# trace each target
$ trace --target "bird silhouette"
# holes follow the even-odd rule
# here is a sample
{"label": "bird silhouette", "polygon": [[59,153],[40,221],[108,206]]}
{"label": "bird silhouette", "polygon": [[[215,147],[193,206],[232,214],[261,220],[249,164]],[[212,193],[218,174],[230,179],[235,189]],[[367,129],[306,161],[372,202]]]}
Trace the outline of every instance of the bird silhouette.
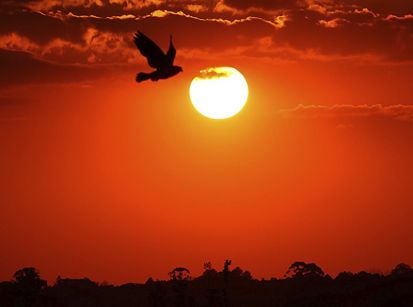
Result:
{"label": "bird silhouette", "polygon": [[182,67],[173,65],[174,60],[176,55],[176,50],[173,44],[172,39],[172,34],[170,37],[170,43],[169,48],[166,55],[158,45],[145,35],[139,31],[134,35],[134,42],[137,47],[142,55],[147,58],[148,63],[150,67],[157,69],[151,73],[139,72],[136,76],[136,81],[141,82],[149,79],[153,81],[157,81],[160,79],[166,79],[171,77],[183,71]]}

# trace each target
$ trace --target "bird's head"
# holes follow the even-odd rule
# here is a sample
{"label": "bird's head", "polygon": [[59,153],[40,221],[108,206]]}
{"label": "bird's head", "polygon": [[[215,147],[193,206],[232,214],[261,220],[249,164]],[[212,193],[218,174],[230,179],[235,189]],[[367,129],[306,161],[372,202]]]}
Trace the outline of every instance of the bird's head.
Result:
{"label": "bird's head", "polygon": [[173,66],[173,70],[175,74],[178,74],[179,72],[183,72],[183,68],[179,66]]}

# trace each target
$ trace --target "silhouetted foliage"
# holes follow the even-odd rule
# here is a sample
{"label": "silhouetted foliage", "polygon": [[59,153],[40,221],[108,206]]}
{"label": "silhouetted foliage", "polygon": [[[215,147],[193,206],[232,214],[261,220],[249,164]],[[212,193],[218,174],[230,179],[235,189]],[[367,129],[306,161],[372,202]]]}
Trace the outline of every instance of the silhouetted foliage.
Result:
{"label": "silhouetted foliage", "polygon": [[393,269],[391,273],[392,275],[401,276],[409,276],[413,275],[413,270],[410,265],[404,263],[400,263]]}
{"label": "silhouetted foliage", "polygon": [[170,276],[171,280],[178,281],[186,281],[190,280],[190,272],[188,269],[180,267],[177,267],[169,273],[167,274]]}
{"label": "silhouetted foliage", "polygon": [[294,262],[289,268],[285,275],[287,276],[285,277],[296,278],[321,278],[325,276],[325,274],[322,269],[315,264],[313,263],[298,262]]}
{"label": "silhouetted foliage", "polygon": [[209,260],[208,262],[205,262],[204,265],[204,271],[208,271],[212,270],[212,264]]}
{"label": "silhouetted foliage", "polygon": [[37,301],[42,290],[47,287],[47,282],[41,279],[39,272],[35,268],[31,267],[27,267],[19,270],[14,273],[14,279],[13,281],[15,288],[18,304],[22,304],[24,306],[33,306]]}
{"label": "silhouetted foliage", "polygon": [[182,267],[176,268],[169,273],[170,280],[154,280],[150,278],[143,284],[127,284],[116,286],[105,283],[97,283],[87,278],[75,279],[58,277],[53,285],[48,287],[35,268],[24,268],[16,272],[12,281],[0,282],[0,307],[26,306],[86,307],[92,306],[107,307],[111,306],[174,307],[229,307],[233,306],[260,307],[279,306],[284,307],[317,306],[351,307],[356,306],[370,307],[383,306],[396,307],[413,306],[413,269],[407,264],[398,264],[389,275],[374,274],[363,271],[357,273],[345,272],[339,273],[334,279],[325,274],[321,268],[313,263],[295,262],[290,266],[285,279],[256,280],[249,272],[237,267],[230,269],[231,261],[226,259],[222,271],[215,270],[209,261],[204,266],[204,271],[199,277],[191,278],[189,270]]}

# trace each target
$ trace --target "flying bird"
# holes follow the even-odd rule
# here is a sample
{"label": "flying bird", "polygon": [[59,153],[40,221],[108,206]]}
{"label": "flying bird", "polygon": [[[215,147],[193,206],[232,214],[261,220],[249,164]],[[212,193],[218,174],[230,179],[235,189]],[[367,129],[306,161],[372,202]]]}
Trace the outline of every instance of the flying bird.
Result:
{"label": "flying bird", "polygon": [[173,65],[174,60],[176,55],[176,50],[173,44],[172,39],[172,34],[170,37],[170,43],[169,48],[166,55],[158,45],[145,35],[139,31],[134,35],[134,42],[137,47],[142,55],[147,58],[149,66],[157,70],[150,73],[141,72],[136,75],[136,81],[141,82],[149,79],[153,81],[157,81],[160,79],[166,79],[171,77],[183,71],[182,67]]}

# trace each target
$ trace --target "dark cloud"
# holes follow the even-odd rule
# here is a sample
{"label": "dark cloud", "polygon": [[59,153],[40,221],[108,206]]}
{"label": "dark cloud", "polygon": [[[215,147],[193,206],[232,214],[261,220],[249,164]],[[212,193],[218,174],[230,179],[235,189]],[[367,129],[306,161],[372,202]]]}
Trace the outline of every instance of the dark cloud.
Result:
{"label": "dark cloud", "polygon": [[413,2],[408,0],[393,0],[391,1],[383,0],[337,0],[333,2],[346,6],[355,6],[360,7],[367,8],[375,12],[383,15],[394,14],[407,14],[413,12]]}
{"label": "dark cloud", "polygon": [[25,52],[0,49],[0,86],[4,87],[17,84],[26,85],[34,83],[51,82],[77,82],[79,81],[98,78],[104,71],[104,69],[99,69],[99,70],[88,67],[81,67],[65,65],[59,65],[36,59],[29,53]]}
{"label": "dark cloud", "polygon": [[[46,71],[64,70],[65,65],[78,65],[78,70],[95,65],[138,65],[142,60],[132,41],[132,34],[139,29],[162,45],[167,46],[169,33],[173,34],[179,57],[191,57],[194,53],[207,57],[226,52],[251,57],[265,57],[284,60],[363,60],[380,63],[413,61],[413,20],[411,6],[404,1],[394,1],[394,11],[387,1],[363,1],[337,0],[257,1],[248,0],[184,1],[142,0],[108,1],[81,0],[57,1],[19,1],[5,0],[0,5],[0,48],[4,49],[0,55],[2,63],[12,60],[10,56],[20,56],[29,67],[43,66]],[[5,63],[8,69],[24,68],[19,63],[12,67]],[[5,83],[7,78],[2,76]]]}
{"label": "dark cloud", "polygon": [[[141,17],[130,15],[112,17],[78,16],[71,13],[67,14],[58,13],[48,14],[43,14],[31,12],[21,12],[6,22],[9,28],[0,32],[0,48],[31,52],[40,58],[58,63],[112,63],[116,64],[137,63],[139,55],[133,43],[133,33],[139,29],[163,45],[167,46],[170,32],[174,34],[174,39],[179,49],[207,49],[211,51],[221,51],[250,43],[254,39],[271,35],[276,25],[266,20],[258,18],[248,18],[231,21],[220,19],[204,19],[181,13],[157,10],[151,14]],[[20,21],[24,20],[27,15],[38,18],[36,27],[20,26]],[[48,26],[54,27],[53,31],[46,30]]]}
{"label": "dark cloud", "polygon": [[[138,29],[145,31],[158,38],[168,37],[164,30],[175,33],[181,47],[188,48],[208,48],[213,51],[249,44],[265,36],[273,36],[278,46],[286,46],[298,50],[316,50],[324,55],[333,55],[370,54],[393,61],[412,59],[413,39],[413,19],[405,15],[401,16],[391,15],[384,17],[377,16],[367,9],[355,9],[349,12],[340,11],[328,15],[315,11],[298,10],[289,12],[289,16],[279,17],[278,21],[249,17],[232,20],[196,17],[186,13],[157,10],[146,16],[125,15],[108,17],[87,16],[61,12],[40,13],[29,11],[18,11],[1,15],[0,23],[1,27],[0,34],[16,33],[39,45],[45,46],[54,40],[67,41],[68,53],[77,53],[73,45],[77,45],[79,50],[96,41],[101,35],[116,37],[118,39],[106,41],[108,49],[118,41],[123,45],[133,47],[129,36]],[[95,29],[95,38],[90,38],[91,29]],[[68,58],[68,54],[60,53]],[[90,51],[87,58],[91,55]]]}
{"label": "dark cloud", "polygon": [[64,40],[75,42],[79,42],[82,40],[82,36],[87,25],[83,24],[66,22],[46,15],[42,13],[19,9],[15,11],[0,11],[0,34],[15,33],[28,37],[32,41],[38,44],[47,44],[50,40],[58,38]]}
{"label": "dark cloud", "polygon": [[[46,14],[30,11],[16,10],[6,21],[2,20],[7,26],[0,31],[0,61],[2,65],[1,84],[7,84],[56,81],[90,76],[101,70],[103,65],[111,65],[117,69],[128,65],[136,68],[145,63],[133,43],[133,33],[138,29],[147,34],[163,46],[167,47],[170,33],[174,33],[174,40],[178,50],[178,56],[191,56],[191,50],[198,50],[208,54],[232,49],[236,46],[250,43],[252,39],[271,35],[274,29],[274,24],[259,18],[248,18],[231,21],[220,19],[204,19],[185,14],[158,10],[147,16],[139,17],[128,15],[112,17],[78,16],[71,13],[54,12]],[[36,24],[33,28],[23,23],[25,19]],[[218,39],[216,33],[221,33]]]}
{"label": "dark cloud", "polygon": [[285,0],[276,0],[272,1],[262,0],[224,0],[221,2],[226,5],[237,9],[246,10],[250,8],[258,8],[274,10],[277,9],[289,9],[297,7],[297,1]]}
{"label": "dark cloud", "polygon": [[93,15],[103,17],[107,17],[128,14],[133,14],[139,16],[145,15],[157,9],[168,10],[179,10],[185,12],[194,12],[199,13],[212,12],[216,4],[216,1],[204,0],[70,0],[60,1],[38,0],[28,1],[6,0],[5,5],[18,8],[28,8],[35,11],[40,11],[44,13],[52,11],[72,12],[77,15]]}
{"label": "dark cloud", "polygon": [[400,61],[413,60],[413,20],[392,18],[391,20],[372,15],[370,11],[366,10],[356,10],[345,13],[342,12],[323,16],[318,12],[300,11],[291,12],[286,26],[274,32],[274,41],[284,44],[298,50],[315,50],[324,55],[352,55],[363,54],[381,58],[385,61]]}
{"label": "dark cloud", "polygon": [[238,10],[245,11],[252,8],[267,10],[285,10],[307,8],[323,11],[327,11],[342,10],[346,11],[357,8],[367,8],[370,10],[383,15],[389,14],[402,15],[408,14],[413,12],[413,2],[404,0],[327,0],[275,0],[271,1],[265,0],[170,0],[71,0],[60,1],[39,0],[2,0],[2,6],[27,7],[36,10],[44,11],[57,10],[72,12],[76,14],[91,14],[99,16],[106,16],[121,15],[127,12],[139,15],[146,14],[155,9],[166,9],[198,12],[213,11],[215,7],[222,5]]}

